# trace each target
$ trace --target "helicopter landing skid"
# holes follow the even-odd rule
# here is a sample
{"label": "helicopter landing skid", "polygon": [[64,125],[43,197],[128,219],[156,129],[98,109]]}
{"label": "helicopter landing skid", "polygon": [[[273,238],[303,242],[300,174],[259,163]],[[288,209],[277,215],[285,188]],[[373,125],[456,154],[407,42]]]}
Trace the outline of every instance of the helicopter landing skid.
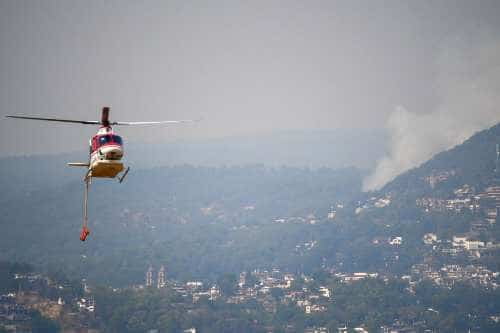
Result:
{"label": "helicopter landing skid", "polygon": [[127,175],[130,169],[130,167],[127,167],[123,174],[120,176],[118,178],[119,183],[123,183],[122,182]]}

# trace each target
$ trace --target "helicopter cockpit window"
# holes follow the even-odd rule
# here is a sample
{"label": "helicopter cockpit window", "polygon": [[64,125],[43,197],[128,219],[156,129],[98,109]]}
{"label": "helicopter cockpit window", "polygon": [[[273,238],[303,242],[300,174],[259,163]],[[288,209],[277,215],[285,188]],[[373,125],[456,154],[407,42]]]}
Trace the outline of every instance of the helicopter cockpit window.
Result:
{"label": "helicopter cockpit window", "polygon": [[116,135],[113,135],[113,142],[118,143],[116,144],[122,145],[123,143],[123,141],[121,137]]}
{"label": "helicopter cockpit window", "polygon": [[111,136],[107,135],[103,136],[100,136],[99,139],[99,146],[101,146],[111,141]]}

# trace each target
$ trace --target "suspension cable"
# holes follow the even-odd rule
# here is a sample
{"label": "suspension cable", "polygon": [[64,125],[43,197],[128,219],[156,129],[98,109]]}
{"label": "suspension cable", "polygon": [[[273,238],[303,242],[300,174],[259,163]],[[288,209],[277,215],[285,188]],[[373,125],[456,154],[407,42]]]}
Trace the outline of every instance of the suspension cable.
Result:
{"label": "suspension cable", "polygon": [[83,219],[82,230],[80,235],[80,239],[81,241],[85,241],[90,232],[87,226],[88,226],[88,196],[89,190],[90,176],[86,176],[84,180],[85,186],[84,194],[83,209]]}

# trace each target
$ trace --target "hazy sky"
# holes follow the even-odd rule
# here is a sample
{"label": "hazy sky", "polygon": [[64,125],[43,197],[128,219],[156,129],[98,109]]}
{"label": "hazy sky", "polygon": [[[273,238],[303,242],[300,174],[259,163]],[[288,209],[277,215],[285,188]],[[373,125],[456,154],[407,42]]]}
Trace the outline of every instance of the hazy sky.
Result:
{"label": "hazy sky", "polygon": [[[103,105],[112,106],[111,119],[126,121],[166,120],[204,117],[203,123],[159,128],[122,129],[128,141],[147,141],[166,142],[183,138],[198,139],[256,133],[284,129],[347,128],[385,127],[397,105],[417,115],[431,113],[443,103],[442,70],[444,60],[453,62],[456,57],[467,63],[476,54],[469,51],[493,44],[500,39],[500,1],[181,1],[40,1],[0,0],[0,114],[28,114],[96,120]],[[95,128],[0,119],[0,155],[40,153],[83,149]],[[460,71],[461,65],[451,70]]]}

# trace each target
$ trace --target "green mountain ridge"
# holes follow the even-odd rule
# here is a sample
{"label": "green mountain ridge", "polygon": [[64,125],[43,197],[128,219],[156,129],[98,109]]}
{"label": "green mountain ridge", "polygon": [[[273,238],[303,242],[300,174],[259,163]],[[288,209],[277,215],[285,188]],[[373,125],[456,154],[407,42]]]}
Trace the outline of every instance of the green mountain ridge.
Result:
{"label": "green mountain ridge", "polygon": [[[28,262],[43,266],[62,266],[71,273],[104,283],[123,285],[142,282],[145,271],[150,263],[161,263],[169,267],[169,276],[189,278],[215,277],[227,271],[250,269],[261,266],[299,267],[308,262],[298,254],[290,255],[297,243],[310,241],[310,236],[304,233],[312,214],[326,215],[331,205],[337,201],[348,201],[360,191],[362,175],[357,169],[332,170],[328,169],[313,170],[294,168],[267,168],[260,166],[217,168],[178,166],[135,171],[127,181],[120,185],[110,181],[96,180],[91,187],[89,208],[91,236],[85,244],[77,240],[82,217],[81,205],[83,186],[78,180],[48,192],[40,190],[9,198],[0,208],[3,230],[0,239],[2,259]],[[298,217],[297,223],[283,225],[274,223],[274,219],[294,217]]]}
{"label": "green mountain ridge", "polygon": [[[475,135],[457,147],[437,155],[420,167],[405,173],[376,193],[361,193],[361,182],[366,173],[355,168],[333,169],[314,169],[291,167],[268,167],[256,165],[221,167],[196,167],[185,165],[131,171],[128,179],[122,184],[97,180],[92,184],[90,198],[90,219],[91,235],[88,242],[82,243],[77,239],[81,222],[83,185],[78,178],[70,182],[26,189],[12,184],[5,187],[17,189],[3,196],[0,211],[3,231],[0,235],[0,259],[26,262],[49,268],[63,267],[71,276],[103,284],[121,286],[142,283],[148,265],[166,265],[170,278],[214,280],[226,272],[237,273],[258,268],[275,268],[295,272],[313,272],[326,266],[347,271],[375,271],[402,275],[422,259],[421,240],[424,233],[435,232],[442,238],[468,230],[476,216],[452,213],[427,214],[415,204],[417,198],[424,196],[447,197],[458,187],[466,183],[481,190],[493,177],[495,141],[500,131],[500,124]],[[368,209],[357,215],[358,204],[374,194],[379,197],[390,194],[392,202],[388,207]],[[405,239],[403,247],[374,246],[374,239],[386,239],[400,235]],[[426,178],[453,170],[454,174],[432,187]],[[496,231],[491,231],[490,239],[495,239]]]}

